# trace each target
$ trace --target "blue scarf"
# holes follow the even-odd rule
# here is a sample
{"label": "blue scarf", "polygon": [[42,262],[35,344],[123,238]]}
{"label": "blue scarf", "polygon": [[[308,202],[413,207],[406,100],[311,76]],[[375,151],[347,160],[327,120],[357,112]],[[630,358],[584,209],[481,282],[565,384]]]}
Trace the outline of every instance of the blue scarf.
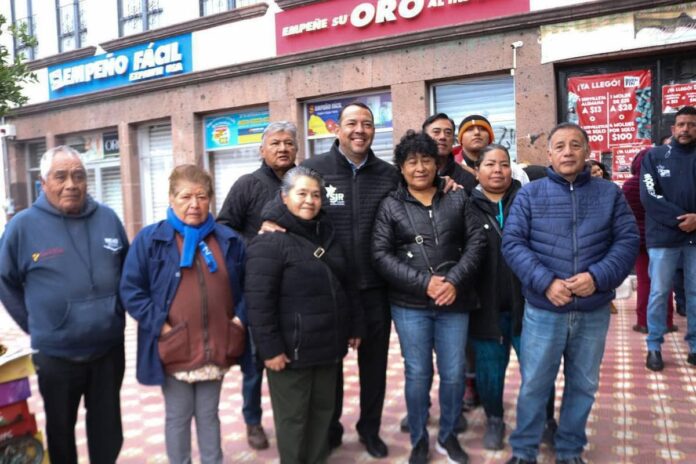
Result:
{"label": "blue scarf", "polygon": [[186,224],[178,218],[170,207],[167,211],[167,222],[178,232],[184,237],[183,245],[181,254],[180,267],[192,267],[197,245],[201,253],[205,260],[210,272],[213,273],[217,271],[217,265],[212,252],[203,240],[215,229],[215,222],[211,213],[208,214],[206,221],[198,226],[190,226]]}

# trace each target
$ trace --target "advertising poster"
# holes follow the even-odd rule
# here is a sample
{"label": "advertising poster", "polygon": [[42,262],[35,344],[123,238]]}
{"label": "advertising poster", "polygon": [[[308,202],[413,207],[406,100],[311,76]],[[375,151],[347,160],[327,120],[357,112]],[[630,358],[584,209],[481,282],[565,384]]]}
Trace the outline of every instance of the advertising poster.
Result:
{"label": "advertising poster", "polygon": [[246,144],[261,143],[263,131],[269,123],[269,115],[268,111],[252,111],[254,112],[234,113],[208,117],[204,119],[205,127],[205,150],[212,151],[224,149]]}
{"label": "advertising poster", "polygon": [[591,151],[607,152],[620,145],[650,143],[652,134],[651,124],[653,111],[651,99],[651,74],[649,70],[639,70],[615,73],[568,78],[568,121],[577,123],[587,131],[590,141]]}
{"label": "advertising poster", "polygon": [[675,113],[684,106],[696,106],[696,82],[691,83],[664,85],[662,88],[662,113]]}
{"label": "advertising poster", "polygon": [[640,145],[629,145],[612,148],[612,180],[620,184],[622,183],[631,177],[631,164],[638,153],[644,148],[651,146],[651,144],[644,144]]}
{"label": "advertising poster", "polygon": [[388,92],[366,96],[352,97],[309,103],[306,106],[307,130],[307,136],[310,138],[320,138],[334,135],[334,132],[338,125],[338,117],[342,108],[352,102],[359,101],[367,105],[371,110],[374,116],[375,129],[392,128],[392,105],[391,94]]}

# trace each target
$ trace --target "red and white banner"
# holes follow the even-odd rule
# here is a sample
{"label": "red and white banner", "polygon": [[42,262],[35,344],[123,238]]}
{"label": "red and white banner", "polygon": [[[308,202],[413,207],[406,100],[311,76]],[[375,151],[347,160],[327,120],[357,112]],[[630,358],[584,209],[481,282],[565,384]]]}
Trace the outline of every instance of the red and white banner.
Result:
{"label": "red and white banner", "polygon": [[652,134],[651,122],[653,109],[651,99],[651,74],[649,69],[569,78],[567,83],[568,93],[568,120],[577,123],[587,131],[592,151],[607,152],[620,145],[650,143]]}
{"label": "red and white banner", "polygon": [[684,84],[678,84],[664,85],[662,88],[662,113],[674,113],[685,106],[696,106],[696,83],[688,83]]}
{"label": "red and white banner", "polygon": [[530,12],[530,0],[333,0],[314,3],[280,12],[276,14],[276,50],[278,55],[282,55],[317,49],[394,35],[468,23]]}

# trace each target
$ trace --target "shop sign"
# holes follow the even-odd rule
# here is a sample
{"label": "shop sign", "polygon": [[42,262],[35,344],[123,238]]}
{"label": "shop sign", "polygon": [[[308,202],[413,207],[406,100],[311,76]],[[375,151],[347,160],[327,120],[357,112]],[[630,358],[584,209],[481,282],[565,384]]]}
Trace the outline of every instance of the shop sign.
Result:
{"label": "shop sign", "polygon": [[49,94],[50,100],[110,89],[152,79],[167,77],[192,71],[191,33],[188,33],[126,48],[119,50],[48,67]]}
{"label": "shop sign", "polygon": [[651,99],[651,74],[649,70],[640,70],[606,74],[568,78],[568,121],[577,123],[587,131],[590,141],[590,147],[592,151],[607,152],[612,148],[621,145],[650,143],[652,134],[651,122],[653,110]]}
{"label": "shop sign", "polygon": [[400,34],[491,19],[530,12],[530,0],[337,0],[327,2],[319,2],[276,13],[276,47],[278,55],[288,54]]}
{"label": "shop sign", "polygon": [[106,156],[111,155],[117,154],[120,152],[118,134],[114,132],[110,133],[104,133],[102,139],[104,155]]}
{"label": "shop sign", "polygon": [[308,103],[306,104],[307,138],[321,138],[329,136],[333,136],[338,125],[338,117],[342,108],[350,103],[357,101],[364,103],[370,108],[373,114],[375,130],[392,128],[392,104],[391,95],[388,91],[384,93],[361,96],[356,96]]}
{"label": "shop sign", "polygon": [[675,113],[684,106],[696,106],[696,82],[691,83],[664,85],[662,88],[662,113]]}
{"label": "shop sign", "polygon": [[249,144],[257,144],[261,142],[263,132],[269,123],[269,112],[266,110],[259,111],[235,113],[206,117],[204,121],[205,129],[205,147],[206,151],[212,151],[230,148],[240,145]]}

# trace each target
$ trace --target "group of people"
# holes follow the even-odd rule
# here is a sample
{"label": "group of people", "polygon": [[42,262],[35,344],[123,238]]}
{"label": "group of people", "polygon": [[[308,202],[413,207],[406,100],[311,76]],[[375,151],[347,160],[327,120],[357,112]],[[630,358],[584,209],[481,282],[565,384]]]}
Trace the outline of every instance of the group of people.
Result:
{"label": "group of people", "polygon": [[[176,166],[170,176],[168,217],[141,230],[130,245],[117,215],[87,195],[87,174],[78,153],[65,145],[48,150],[40,161],[42,193],[34,205],[11,220],[0,243],[0,299],[19,326],[30,335],[45,409],[49,453],[54,463],[77,463],[74,431],[80,399],[85,398],[89,455],[92,462],[116,462],[123,440],[118,396],[124,373],[124,312],[138,322],[137,379],[144,384],[161,386],[164,398],[166,450],[171,463],[191,461],[191,422],[194,417],[202,463],[223,462],[218,408],[223,378],[233,364],[241,364],[243,411],[249,445],[258,450],[270,446],[260,420],[263,371],[268,379],[279,455],[282,463],[321,463],[342,443],[343,359],[349,349],[357,350],[360,385],[359,439],[371,456],[382,459],[390,452],[380,435],[391,325],[396,328],[404,361],[406,420],[412,446],[409,463],[427,463],[431,451],[427,427],[435,354],[439,378],[439,426],[434,448],[451,462],[469,462],[456,436],[467,427],[462,412],[468,370],[475,372],[475,384],[487,417],[483,446],[494,451],[504,447],[503,391],[511,347],[517,351],[522,377],[510,463],[535,463],[541,438],[550,433],[558,462],[580,464],[587,439],[584,431],[597,389],[614,290],[632,270],[641,245],[636,219],[619,187],[591,174],[588,134],[578,125],[563,122],[549,132],[546,176],[532,182],[494,137],[489,121],[472,114],[458,125],[442,112],[426,119],[420,132],[408,131],[394,149],[394,166],[376,157],[371,148],[376,128],[370,107],[355,101],[341,110],[331,151],[296,164],[297,130],[291,122],[271,122],[262,135],[260,169],[241,177],[229,191],[216,221],[209,209],[214,194],[212,176],[196,165]],[[677,113],[669,146],[652,148],[643,158],[640,196],[645,209],[645,235],[651,284],[647,315],[648,369],[662,368],[660,348],[665,330],[667,301],[676,264],[682,260],[687,282],[696,281],[696,108],[686,107]],[[696,364],[696,285],[686,285],[688,363]],[[559,421],[553,420],[554,383],[563,358],[565,383]]]}

